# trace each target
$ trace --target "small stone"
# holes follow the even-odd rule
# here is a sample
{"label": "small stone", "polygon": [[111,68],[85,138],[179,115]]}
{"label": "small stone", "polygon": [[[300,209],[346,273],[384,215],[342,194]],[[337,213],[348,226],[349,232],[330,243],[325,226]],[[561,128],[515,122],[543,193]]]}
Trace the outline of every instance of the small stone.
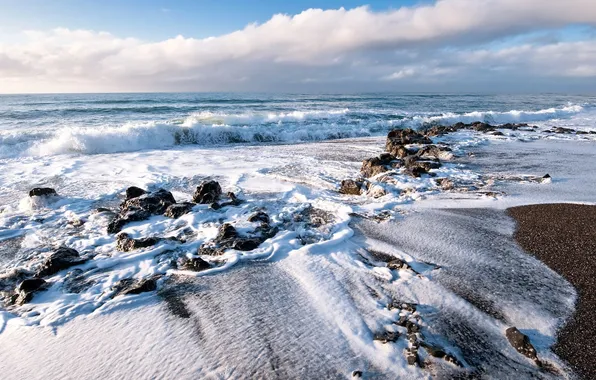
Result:
{"label": "small stone", "polygon": [[125,252],[130,251],[137,249],[153,246],[158,243],[161,239],[155,237],[151,237],[138,239],[133,239],[127,233],[122,233],[117,236],[117,248],[120,250]]}
{"label": "small stone", "polygon": [[352,373],[352,377],[355,378],[361,378],[363,374],[363,372],[359,370],[354,370]]}
{"label": "small stone", "polygon": [[184,260],[181,266],[182,269],[194,271],[198,272],[201,271],[211,268],[211,265],[206,261],[198,257],[188,259]]}
{"label": "small stone", "polygon": [[505,334],[510,344],[521,354],[533,360],[538,360],[536,351],[534,347],[527,336],[519,331],[516,327],[512,327],[507,329]]}
{"label": "small stone", "polygon": [[30,197],[37,196],[57,196],[57,192],[52,188],[35,188],[31,190],[30,189],[29,195]]}
{"label": "small stone", "polygon": [[184,203],[179,203],[173,204],[169,206],[168,207],[164,213],[164,216],[176,219],[190,212],[194,206],[194,204],[186,202]]}
{"label": "small stone", "polygon": [[60,271],[82,263],[86,260],[80,258],[79,253],[75,250],[71,248],[64,247],[60,247],[55,251],[46,259],[37,273],[37,276],[40,277],[50,276]]}

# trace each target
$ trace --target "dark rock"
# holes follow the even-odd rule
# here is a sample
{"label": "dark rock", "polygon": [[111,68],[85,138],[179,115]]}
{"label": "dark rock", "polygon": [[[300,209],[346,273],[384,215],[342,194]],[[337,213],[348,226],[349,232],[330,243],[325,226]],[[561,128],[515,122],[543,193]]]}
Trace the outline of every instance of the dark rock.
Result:
{"label": "dark rock", "polygon": [[163,214],[168,207],[176,202],[171,192],[164,189],[160,189],[154,192],[147,193],[135,198],[128,199],[120,206],[122,211],[141,209],[155,215]]}
{"label": "dark rock", "polygon": [[19,292],[30,293],[40,289],[42,287],[46,284],[46,281],[40,278],[35,277],[33,278],[26,279],[19,284],[16,290]]}
{"label": "dark rock", "polygon": [[131,222],[146,220],[152,215],[157,215],[164,214],[167,208],[176,202],[172,194],[168,191],[163,189],[156,190],[158,191],[143,194],[137,197],[125,200],[120,206],[120,211],[116,217],[109,224],[107,229],[108,233],[115,233],[120,232],[125,225]]}
{"label": "dark rock", "polygon": [[361,192],[362,182],[357,181],[349,179],[346,179],[341,182],[340,188],[339,192],[342,194],[351,195],[360,195]]}
{"label": "dark rock", "polygon": [[402,145],[415,144],[432,144],[432,140],[420,133],[408,128],[409,129],[399,129],[393,130],[388,134],[387,139],[386,150],[390,152],[391,151],[390,147]]}
{"label": "dark rock", "polygon": [[352,373],[352,377],[355,378],[361,378],[363,374],[363,372],[359,370],[354,370]]}
{"label": "dark rock", "polygon": [[503,136],[505,135],[501,132],[499,131],[495,131],[491,133],[494,136]]}
{"label": "dark rock", "polygon": [[197,272],[205,270],[211,268],[211,265],[206,261],[198,257],[194,257],[194,258],[187,259],[182,262],[181,268],[186,270],[195,271]]}
{"label": "dark rock", "polygon": [[238,234],[236,230],[231,224],[227,223],[225,223],[219,228],[218,233],[218,234],[215,240],[218,241],[222,241],[230,239],[235,238],[239,235]]}
{"label": "dark rock", "polygon": [[241,251],[250,251],[256,249],[262,242],[262,240],[257,238],[238,238],[236,239],[232,239],[231,243],[228,246],[233,249]]}
{"label": "dark rock", "polygon": [[156,237],[152,237],[137,239],[133,239],[127,233],[122,233],[117,236],[117,248],[121,251],[125,252],[130,251],[137,249],[142,248],[153,246],[158,243],[161,239]]}
{"label": "dark rock", "polygon": [[218,210],[222,207],[219,203],[215,202],[213,203],[211,203],[209,207],[214,210]]}
{"label": "dark rock", "polygon": [[379,341],[384,344],[397,341],[399,337],[399,332],[385,331],[384,332],[378,333],[374,335],[373,340]]}
{"label": "dark rock", "polygon": [[438,160],[447,152],[451,152],[452,150],[451,148],[443,146],[431,145],[427,145],[419,149],[415,154],[415,156],[420,158],[427,159],[431,159]]}
{"label": "dark rock", "polygon": [[114,212],[108,208],[101,207],[97,207],[94,212],[97,213],[110,213],[114,214]]}
{"label": "dark rock", "polygon": [[406,262],[400,259],[395,259],[387,263],[387,268],[391,269],[392,270],[410,270],[411,268]]}
{"label": "dark rock", "polygon": [[444,190],[452,190],[454,187],[454,183],[448,178],[439,178],[434,181],[437,183],[438,187],[439,186]]}
{"label": "dark rock", "polygon": [[173,204],[169,206],[168,207],[164,213],[164,216],[176,219],[190,212],[194,206],[194,203],[185,202],[183,203],[179,203]]}
{"label": "dark rock", "polygon": [[406,350],[406,359],[408,364],[413,366],[419,364],[418,350],[416,348],[412,347],[407,349]]}
{"label": "dark rock", "polygon": [[107,231],[109,233],[116,233],[120,232],[125,225],[131,222],[140,221],[148,219],[151,215],[151,213],[147,211],[139,209],[133,210],[127,210],[126,212],[122,212],[118,215],[108,224]]}
{"label": "dark rock", "polygon": [[256,222],[267,223],[267,225],[270,221],[269,215],[262,211],[258,211],[258,212],[252,214],[248,219],[249,222]]}
{"label": "dark rock", "polygon": [[415,156],[409,156],[404,160],[406,171],[406,173],[414,177],[419,177],[424,174],[428,174],[429,170],[440,168],[441,164],[435,161],[419,160],[419,158]]}
{"label": "dark rock", "polygon": [[225,247],[221,247],[211,246],[203,244],[199,248],[197,254],[200,255],[215,256],[219,256],[223,255],[225,251]]}
{"label": "dark rock", "polygon": [[138,187],[132,186],[126,189],[126,200],[138,197],[147,193],[146,191]]}
{"label": "dark rock", "polygon": [[554,133],[561,134],[568,134],[576,132],[576,130],[568,128],[560,127],[556,127],[553,131]]}
{"label": "dark rock", "polygon": [[506,336],[510,344],[521,354],[535,361],[538,361],[537,353],[534,347],[527,336],[519,331],[516,327],[511,327],[506,330]]}
{"label": "dark rock", "polygon": [[29,195],[30,197],[37,196],[57,196],[57,192],[52,188],[35,188],[31,190],[30,189]]}
{"label": "dark rock", "polygon": [[60,247],[49,256],[44,262],[41,267],[37,272],[37,276],[40,277],[50,276],[62,270],[84,263],[86,259],[81,259],[79,253],[73,249],[65,247]]}
{"label": "dark rock", "polygon": [[392,160],[393,162],[397,159],[392,155],[387,153],[383,153],[380,157],[375,157],[368,159],[364,161],[361,168],[361,172],[364,177],[372,177],[387,171],[391,169]]}
{"label": "dark rock", "polygon": [[161,276],[151,276],[153,277],[141,279],[137,281],[133,279],[125,279],[120,281],[113,286],[116,291],[116,295],[133,295],[140,294],[146,292],[155,291],[157,288],[157,280]]}
{"label": "dark rock", "polygon": [[194,194],[193,198],[193,202],[201,204],[210,204],[216,202],[219,198],[222,193],[221,187],[219,183],[215,181],[207,181],[200,184],[197,188]]}

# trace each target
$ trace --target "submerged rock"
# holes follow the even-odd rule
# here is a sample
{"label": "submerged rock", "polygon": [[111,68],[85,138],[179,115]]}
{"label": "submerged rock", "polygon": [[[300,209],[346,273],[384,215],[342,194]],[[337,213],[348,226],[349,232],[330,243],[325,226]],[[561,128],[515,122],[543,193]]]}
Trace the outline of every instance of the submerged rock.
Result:
{"label": "submerged rock", "polygon": [[45,285],[46,281],[41,278],[37,277],[26,279],[19,284],[17,288],[17,292],[23,292],[28,293],[33,292],[39,289]]}
{"label": "submerged rock", "polygon": [[146,292],[155,291],[157,288],[157,281],[160,276],[152,276],[152,277],[139,280],[129,279],[125,279],[120,281],[112,287],[116,290],[116,295],[133,295],[140,294]]}
{"label": "submerged rock", "polygon": [[516,327],[511,327],[506,330],[505,334],[510,344],[521,354],[537,362],[538,362],[537,352],[527,336],[519,331]]}
{"label": "submerged rock", "polygon": [[44,277],[53,275],[62,270],[84,263],[86,260],[81,258],[78,252],[72,248],[60,247],[47,258],[37,272],[37,277]]}
{"label": "submerged rock", "polygon": [[193,202],[200,204],[210,204],[216,202],[222,194],[222,190],[220,184],[217,182],[212,180],[201,183],[197,188],[193,196]]}
{"label": "submerged rock", "polygon": [[374,157],[363,161],[361,169],[361,174],[365,177],[372,177],[385,172],[392,169],[391,164],[397,159],[393,155],[386,153],[378,157]]}
{"label": "submerged rock", "polygon": [[378,333],[374,335],[373,340],[378,341],[385,344],[387,343],[394,342],[398,340],[400,334],[398,332],[388,331],[383,331],[385,332]]}
{"label": "submerged rock", "polygon": [[346,179],[341,182],[340,188],[339,192],[342,194],[351,195],[360,195],[363,183],[361,182],[349,179]]}
{"label": "submerged rock", "polygon": [[56,196],[58,195],[54,188],[35,188],[29,191],[29,195],[30,197],[39,196]]}

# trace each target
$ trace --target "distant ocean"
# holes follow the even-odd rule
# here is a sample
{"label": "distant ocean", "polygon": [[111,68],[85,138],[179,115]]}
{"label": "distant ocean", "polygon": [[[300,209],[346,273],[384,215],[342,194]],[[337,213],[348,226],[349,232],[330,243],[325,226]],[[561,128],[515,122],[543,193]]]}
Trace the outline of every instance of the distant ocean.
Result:
{"label": "distant ocean", "polygon": [[175,145],[194,144],[206,146],[216,144],[243,143],[316,141],[352,137],[379,136],[394,128],[417,127],[427,124],[449,124],[457,122],[485,121],[491,123],[526,122],[548,125],[556,121],[557,125],[580,128],[592,126],[596,119],[596,96],[540,95],[435,95],[409,94],[311,95],[286,95],[206,93],[153,93],[139,94],[0,95],[0,158],[8,158],[78,153],[87,154],[126,152],[148,149],[166,149]]}

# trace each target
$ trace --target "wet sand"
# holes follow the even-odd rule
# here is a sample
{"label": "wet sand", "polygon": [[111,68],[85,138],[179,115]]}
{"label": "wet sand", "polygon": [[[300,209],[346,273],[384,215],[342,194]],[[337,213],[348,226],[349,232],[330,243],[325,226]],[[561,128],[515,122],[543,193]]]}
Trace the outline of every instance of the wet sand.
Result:
{"label": "wet sand", "polygon": [[596,309],[596,206],[573,204],[543,204],[509,208],[509,214],[519,223],[514,237],[524,249],[535,256],[564,277],[577,289],[579,297],[575,314],[559,334],[557,343],[554,348],[554,352],[569,363],[583,379],[596,379],[596,360],[594,356],[596,349],[596,325],[594,325],[594,313]]}

